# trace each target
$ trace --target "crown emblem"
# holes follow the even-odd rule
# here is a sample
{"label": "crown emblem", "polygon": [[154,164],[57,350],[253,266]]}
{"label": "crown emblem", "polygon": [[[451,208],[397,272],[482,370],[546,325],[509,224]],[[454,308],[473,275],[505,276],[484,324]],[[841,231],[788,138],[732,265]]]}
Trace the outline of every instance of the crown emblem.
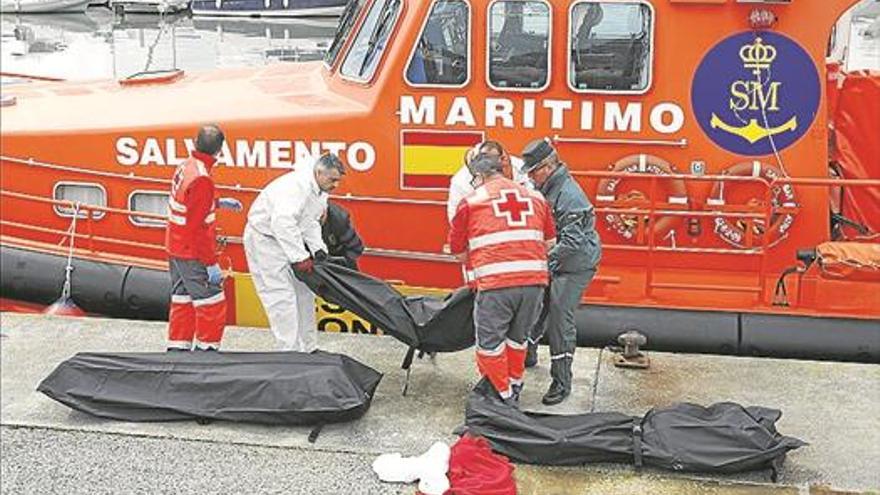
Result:
{"label": "crown emblem", "polygon": [[760,75],[760,71],[768,69],[777,56],[777,51],[775,47],[763,44],[762,40],[759,36],[753,44],[749,44],[745,45],[740,48],[739,55],[743,62],[743,67],[747,69],[752,69],[753,74]]}

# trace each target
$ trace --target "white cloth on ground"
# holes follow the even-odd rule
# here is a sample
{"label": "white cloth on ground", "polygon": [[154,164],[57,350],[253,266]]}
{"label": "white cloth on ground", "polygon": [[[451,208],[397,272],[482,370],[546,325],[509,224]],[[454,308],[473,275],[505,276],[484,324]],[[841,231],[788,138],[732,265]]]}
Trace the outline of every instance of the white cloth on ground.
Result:
{"label": "white cloth on ground", "polygon": [[403,457],[399,453],[383,454],[377,457],[372,464],[372,468],[381,480],[386,482],[409,483],[419,480],[418,490],[426,495],[441,495],[449,489],[450,485],[447,475],[449,467],[450,449],[448,445],[443,442],[435,442],[426,452],[419,456]]}

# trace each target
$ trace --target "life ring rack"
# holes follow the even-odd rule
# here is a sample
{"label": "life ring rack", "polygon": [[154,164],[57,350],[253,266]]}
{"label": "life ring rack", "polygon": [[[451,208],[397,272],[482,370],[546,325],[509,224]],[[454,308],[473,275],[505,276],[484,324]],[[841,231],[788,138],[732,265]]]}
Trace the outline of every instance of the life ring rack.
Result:
{"label": "life ring rack", "polygon": [[[610,171],[623,173],[668,176],[676,174],[673,165],[659,157],[647,154],[636,154],[626,156],[617,161],[610,167]],[[641,202],[649,199],[647,193],[639,190],[631,190],[627,193],[619,194],[618,187],[627,177],[608,177],[600,180],[597,185],[596,200],[599,205],[607,205],[620,200],[637,200]],[[642,242],[638,235],[638,218],[645,216],[640,214],[628,215],[624,213],[605,213],[603,218],[609,230],[632,242]],[[656,191],[666,191],[666,204],[686,207],[689,203],[689,196],[685,182],[681,179],[664,179],[657,181]],[[653,234],[664,236],[673,230],[681,220],[680,216],[667,215],[656,217],[653,223]]]}
{"label": "life ring rack", "polygon": [[[786,237],[795,220],[795,213],[790,210],[798,206],[796,194],[791,184],[772,185],[770,200],[774,209],[781,208],[787,211],[771,213],[769,229],[765,227],[765,220],[757,219],[752,222],[752,242],[748,242],[747,221],[728,216],[715,216],[713,220],[714,232],[727,243],[738,248],[749,248],[762,245],[765,232],[768,236],[767,247],[775,246]],[[736,163],[722,171],[721,175],[761,178],[770,183],[787,175],[776,166],[756,160]],[[707,207],[712,208],[726,205],[725,188],[737,187],[737,183],[727,184],[723,181],[716,181],[706,203]],[[745,204],[759,209],[762,205],[763,199],[753,198]]]}

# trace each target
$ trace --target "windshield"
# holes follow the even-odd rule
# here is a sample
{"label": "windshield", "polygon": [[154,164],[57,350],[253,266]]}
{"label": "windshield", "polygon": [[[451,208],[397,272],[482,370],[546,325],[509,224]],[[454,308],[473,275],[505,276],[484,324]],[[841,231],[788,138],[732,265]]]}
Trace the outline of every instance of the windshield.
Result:
{"label": "windshield", "polygon": [[343,13],[340,18],[334,39],[325,56],[325,62],[329,68],[335,64],[338,54],[348,38],[355,23],[364,7],[366,0],[349,0]]}
{"label": "windshield", "polygon": [[401,0],[377,0],[372,5],[344,60],[341,70],[342,75],[362,81],[367,81],[371,79],[376,69],[389,37],[401,5]]}
{"label": "windshield", "polygon": [[652,13],[649,5],[638,1],[611,1],[591,2],[577,2],[571,11],[570,50],[570,64],[569,85],[577,91],[615,91],[636,92],[646,90],[650,84],[651,74],[652,36]]}
{"label": "windshield", "polygon": [[433,6],[408,65],[405,77],[409,83],[415,85],[464,85],[469,78],[469,29],[470,11],[469,4],[463,0],[438,0]]}

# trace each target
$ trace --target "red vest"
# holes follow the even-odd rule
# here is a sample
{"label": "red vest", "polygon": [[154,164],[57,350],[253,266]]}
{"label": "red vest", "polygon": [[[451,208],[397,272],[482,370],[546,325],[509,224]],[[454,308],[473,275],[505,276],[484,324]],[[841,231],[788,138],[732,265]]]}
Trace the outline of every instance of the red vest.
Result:
{"label": "red vest", "polygon": [[[169,255],[177,258],[198,260],[208,266],[217,262],[216,249],[216,232],[214,190],[213,181],[209,175],[210,165],[204,162],[211,159],[205,155],[203,160],[198,157],[190,157],[178,167],[173,177],[169,199],[169,215],[166,232],[166,248]],[[209,181],[210,187],[192,188],[195,181]]]}
{"label": "red vest", "polygon": [[548,205],[541,195],[503,177],[498,177],[489,181],[465,198],[456,215],[450,240],[454,253],[456,248],[467,247],[469,269],[473,271],[476,290],[548,284],[547,251],[545,241],[556,237],[555,227]]}

